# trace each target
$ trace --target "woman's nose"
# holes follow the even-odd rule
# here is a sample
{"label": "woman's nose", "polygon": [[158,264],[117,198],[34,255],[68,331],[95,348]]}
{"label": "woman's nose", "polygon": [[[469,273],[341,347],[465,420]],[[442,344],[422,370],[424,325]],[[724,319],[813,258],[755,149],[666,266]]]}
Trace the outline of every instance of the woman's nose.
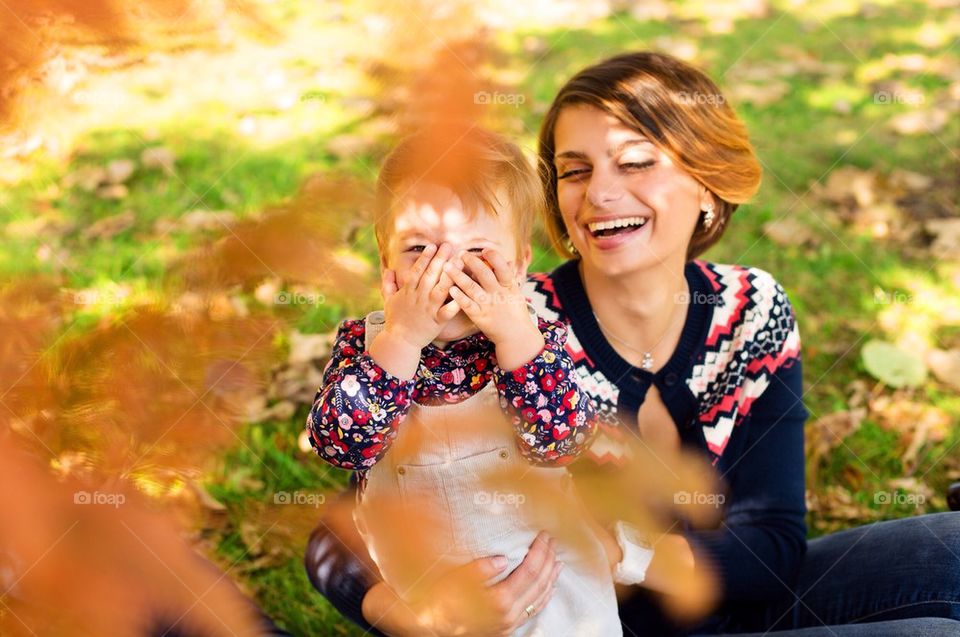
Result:
{"label": "woman's nose", "polygon": [[587,199],[591,206],[601,209],[606,207],[610,204],[619,200],[623,195],[623,190],[618,178],[614,175],[609,175],[602,171],[595,169],[590,178],[586,195]]}

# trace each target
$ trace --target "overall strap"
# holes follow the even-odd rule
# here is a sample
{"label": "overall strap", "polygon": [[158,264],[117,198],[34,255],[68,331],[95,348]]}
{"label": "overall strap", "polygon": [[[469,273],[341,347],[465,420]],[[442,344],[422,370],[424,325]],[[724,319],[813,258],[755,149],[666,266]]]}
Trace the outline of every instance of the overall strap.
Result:
{"label": "overall strap", "polygon": [[367,314],[365,318],[365,333],[364,338],[365,340],[364,347],[367,352],[374,339],[385,327],[385,316],[383,310],[377,310]]}

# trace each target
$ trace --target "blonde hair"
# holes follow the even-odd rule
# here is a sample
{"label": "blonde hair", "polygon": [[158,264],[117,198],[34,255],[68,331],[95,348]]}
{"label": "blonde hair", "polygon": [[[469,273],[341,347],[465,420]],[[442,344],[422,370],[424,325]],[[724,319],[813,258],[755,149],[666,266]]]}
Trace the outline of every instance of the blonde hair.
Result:
{"label": "blonde hair", "polygon": [[[519,256],[530,241],[533,223],[544,207],[542,188],[535,172],[519,147],[500,135],[479,127],[461,127],[424,129],[405,138],[388,154],[381,167],[376,188],[374,208],[374,230],[381,254],[385,253],[392,229],[394,204],[415,184],[421,181],[447,187],[461,199],[468,214],[475,214],[480,207],[492,214],[497,215],[497,205],[511,208]],[[508,201],[502,202],[497,199],[497,191],[502,189]]]}
{"label": "blonde hair", "polygon": [[670,55],[652,52],[637,52],[616,56],[580,71],[561,88],[546,115],[539,134],[538,167],[545,198],[545,226],[556,250],[568,259],[574,257],[567,244],[568,238],[557,200],[557,171],[554,163],[556,123],[563,108],[574,105],[590,105],[612,115],[626,126],[644,135],[678,165],[713,193],[715,201],[715,220],[707,227],[698,222],[687,251],[687,259],[700,255],[721,238],[734,211],[753,196],[759,187],[762,171],[749,140],[745,125],[727,103],[716,84],[700,70]]}

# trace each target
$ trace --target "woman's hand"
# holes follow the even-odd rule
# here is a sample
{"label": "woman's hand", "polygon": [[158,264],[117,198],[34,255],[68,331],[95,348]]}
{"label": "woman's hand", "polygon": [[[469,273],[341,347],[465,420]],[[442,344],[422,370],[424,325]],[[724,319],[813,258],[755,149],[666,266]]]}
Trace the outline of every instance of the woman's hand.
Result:
{"label": "woman's hand", "polygon": [[493,585],[486,585],[487,581],[503,571],[507,563],[502,556],[482,558],[455,569],[435,581],[407,604],[384,584],[378,584],[369,591],[363,601],[363,613],[365,618],[386,634],[397,636],[432,634],[441,637],[497,637],[510,635],[545,607],[552,595],[557,578],[563,565],[556,558],[553,540],[542,531],[535,539],[523,561],[507,578]]}
{"label": "woman's hand", "polygon": [[693,550],[686,538],[678,534],[665,534],[654,543],[655,549],[654,556],[642,586],[663,593],[663,600],[666,610],[679,619],[690,621],[704,617],[716,607],[719,602],[721,593],[719,577],[712,570],[697,564]]}

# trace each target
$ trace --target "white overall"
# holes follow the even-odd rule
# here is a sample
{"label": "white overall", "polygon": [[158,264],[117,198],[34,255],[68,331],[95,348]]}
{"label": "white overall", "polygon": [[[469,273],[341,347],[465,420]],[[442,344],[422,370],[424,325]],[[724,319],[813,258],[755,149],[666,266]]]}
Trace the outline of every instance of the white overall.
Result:
{"label": "white overall", "polygon": [[[481,557],[505,555],[509,566],[490,584],[504,578],[518,566],[541,528],[558,537],[557,556],[565,565],[558,578],[551,601],[513,634],[525,637],[617,637],[622,635],[612,577],[602,545],[579,516],[568,516],[576,505],[570,474],[565,468],[537,467],[523,459],[516,447],[515,434],[499,403],[499,395],[492,379],[478,392],[460,403],[436,405],[412,404],[390,450],[368,472],[354,514],[355,523],[385,581],[403,597],[428,578]],[[498,473],[546,481],[555,486],[560,498],[537,507],[523,506],[507,485],[492,493],[491,481]],[[384,512],[395,511],[398,505],[416,509],[416,534],[428,533],[429,552],[413,569],[409,555],[399,557],[390,542],[403,534],[402,521]],[[366,317],[366,341],[367,347],[383,327],[383,312],[374,312]],[[532,509],[559,512],[565,509],[568,514],[561,529],[538,513],[536,521],[530,519]],[[577,537],[575,551],[563,538]]]}

